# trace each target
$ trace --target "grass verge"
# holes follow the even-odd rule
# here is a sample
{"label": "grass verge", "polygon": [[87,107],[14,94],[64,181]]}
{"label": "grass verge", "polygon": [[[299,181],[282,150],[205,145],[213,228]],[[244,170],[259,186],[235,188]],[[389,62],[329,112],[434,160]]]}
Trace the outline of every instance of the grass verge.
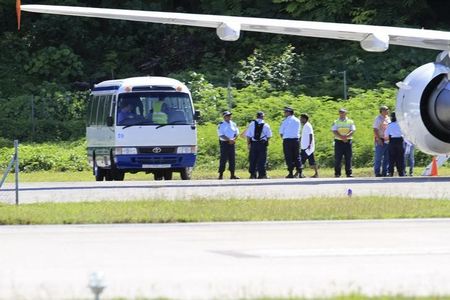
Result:
{"label": "grass verge", "polygon": [[164,223],[187,222],[262,221],[329,220],[376,219],[409,218],[427,218],[450,217],[450,201],[444,200],[370,197],[353,197],[351,198],[315,198],[300,200],[278,200],[274,199],[254,200],[250,199],[242,200],[199,199],[188,201],[162,201],[164,200],[117,202],[113,201],[73,203],[51,203],[29,204],[17,206],[0,204],[0,224],[6,225],[29,224],[102,224],[125,223]]}
{"label": "grass verge", "polygon": [[[69,171],[65,172],[45,171],[38,171],[34,172],[20,172],[20,182],[56,182],[79,181],[95,181],[92,171]],[[193,173],[193,180],[208,179],[216,179],[218,174],[216,170],[204,169],[195,169]],[[128,181],[132,180],[143,181],[153,180],[153,174],[146,174],[141,172],[134,174],[127,173],[124,179]],[[373,177],[373,168],[358,168],[353,170],[354,177]],[[269,170],[268,175],[272,178],[283,178],[287,175],[287,171],[284,169],[277,169],[273,170]],[[334,177],[334,169],[330,168],[323,168],[319,170],[320,177]],[[446,176],[450,176],[450,167],[439,168],[439,175]],[[243,178],[248,178],[249,174],[247,170],[237,170],[237,175]],[[304,174],[308,177],[313,175],[313,171],[305,167]],[[419,167],[415,169],[415,176],[419,176],[424,169]],[[9,174],[7,178],[7,182],[14,182],[14,174]],[[174,174],[173,179],[176,180],[180,180],[179,174]],[[224,173],[226,179],[228,178],[229,172]]]}

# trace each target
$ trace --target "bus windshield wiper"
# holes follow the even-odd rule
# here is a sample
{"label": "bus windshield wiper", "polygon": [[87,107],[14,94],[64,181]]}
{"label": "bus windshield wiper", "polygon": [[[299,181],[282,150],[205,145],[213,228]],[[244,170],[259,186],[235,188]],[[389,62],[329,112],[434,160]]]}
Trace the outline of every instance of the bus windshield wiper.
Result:
{"label": "bus windshield wiper", "polygon": [[156,129],[158,129],[162,127],[170,125],[174,125],[178,123],[185,123],[187,122],[180,120],[176,120],[178,121],[174,121],[166,124],[161,124],[156,127]]}
{"label": "bus windshield wiper", "polygon": [[135,123],[124,126],[122,129],[125,129],[129,127],[137,126],[146,125],[151,125],[147,122],[137,122],[139,123]]}

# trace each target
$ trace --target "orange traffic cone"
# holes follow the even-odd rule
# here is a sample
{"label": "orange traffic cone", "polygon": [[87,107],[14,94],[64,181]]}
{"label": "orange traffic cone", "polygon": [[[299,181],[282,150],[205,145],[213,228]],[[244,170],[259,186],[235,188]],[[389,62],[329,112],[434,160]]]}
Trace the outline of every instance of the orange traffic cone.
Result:
{"label": "orange traffic cone", "polygon": [[429,175],[434,176],[438,176],[438,167],[436,157],[433,157],[432,159],[431,170],[431,174]]}

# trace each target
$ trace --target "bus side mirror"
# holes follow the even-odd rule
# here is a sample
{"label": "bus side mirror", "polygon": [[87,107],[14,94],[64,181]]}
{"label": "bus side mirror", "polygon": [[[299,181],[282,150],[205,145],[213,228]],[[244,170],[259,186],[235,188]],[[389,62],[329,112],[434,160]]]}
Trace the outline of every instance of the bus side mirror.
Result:
{"label": "bus side mirror", "polygon": [[108,116],[107,119],[107,126],[111,127],[112,126],[114,125],[114,121],[112,116]]}
{"label": "bus side mirror", "polygon": [[200,118],[201,113],[200,112],[199,110],[196,110],[194,115],[194,119],[197,120],[201,119]]}

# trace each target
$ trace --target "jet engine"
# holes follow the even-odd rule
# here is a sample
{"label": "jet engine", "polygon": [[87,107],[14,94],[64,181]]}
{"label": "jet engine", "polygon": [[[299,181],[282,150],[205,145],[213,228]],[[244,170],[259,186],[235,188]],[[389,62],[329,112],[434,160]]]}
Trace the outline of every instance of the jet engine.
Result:
{"label": "jet engine", "polygon": [[396,114],[400,127],[405,137],[418,147],[423,152],[434,155],[445,154],[450,153],[450,84],[449,80],[450,68],[448,62],[448,53],[446,53],[446,58],[433,63],[426,64],[416,69],[406,77],[405,81],[397,83],[399,90],[397,95]]}

